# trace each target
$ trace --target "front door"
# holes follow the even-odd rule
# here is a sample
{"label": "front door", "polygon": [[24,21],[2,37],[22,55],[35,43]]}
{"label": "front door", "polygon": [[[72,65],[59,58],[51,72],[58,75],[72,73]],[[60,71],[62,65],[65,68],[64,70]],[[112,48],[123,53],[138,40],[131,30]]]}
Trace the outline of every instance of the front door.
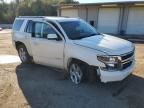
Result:
{"label": "front door", "polygon": [[34,61],[40,64],[42,64],[56,67],[63,68],[63,62],[64,46],[64,41],[63,39],[53,26],[47,23],[39,22],[34,22],[33,27],[33,29],[34,33],[32,34],[31,43],[32,50],[34,58]]}

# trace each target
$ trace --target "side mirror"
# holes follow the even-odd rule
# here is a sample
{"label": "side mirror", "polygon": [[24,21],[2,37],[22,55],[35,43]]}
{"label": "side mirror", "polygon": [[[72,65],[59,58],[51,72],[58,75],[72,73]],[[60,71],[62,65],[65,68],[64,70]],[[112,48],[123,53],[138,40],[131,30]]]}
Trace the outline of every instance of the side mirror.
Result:
{"label": "side mirror", "polygon": [[47,39],[52,40],[57,40],[58,38],[59,37],[55,34],[48,34],[47,37]]}

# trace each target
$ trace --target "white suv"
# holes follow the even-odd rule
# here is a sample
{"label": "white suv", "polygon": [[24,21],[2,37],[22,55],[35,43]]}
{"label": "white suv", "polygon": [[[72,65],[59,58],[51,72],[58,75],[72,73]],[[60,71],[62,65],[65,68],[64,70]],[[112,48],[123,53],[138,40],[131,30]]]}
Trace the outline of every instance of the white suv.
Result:
{"label": "white suv", "polygon": [[82,81],[88,79],[90,75],[94,75],[94,72],[98,76],[102,82],[120,81],[127,77],[130,73],[131,74],[134,68],[135,60],[134,53],[135,49],[134,45],[130,42],[119,38],[104,34],[98,33],[97,30],[84,21],[80,19],[76,18],[54,17],[35,17],[23,16],[16,18],[14,22],[12,36],[13,43],[17,50],[22,63],[35,62],[35,63],[54,67],[66,70],[69,74],[71,79],[75,84],[79,84]]}

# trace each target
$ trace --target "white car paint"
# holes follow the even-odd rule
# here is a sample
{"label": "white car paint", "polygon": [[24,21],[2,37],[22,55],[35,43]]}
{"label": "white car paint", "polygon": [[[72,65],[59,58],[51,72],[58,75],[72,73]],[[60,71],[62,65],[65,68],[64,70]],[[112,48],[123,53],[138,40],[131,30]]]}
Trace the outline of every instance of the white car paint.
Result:
{"label": "white car paint", "polygon": [[[35,63],[51,66],[63,69],[68,70],[68,63],[70,62],[71,58],[75,58],[85,62],[91,66],[95,66],[98,67],[98,73],[100,76],[102,82],[118,81],[122,80],[128,76],[133,71],[135,59],[133,58],[132,60],[133,64],[127,68],[119,71],[114,71],[112,72],[107,70],[107,71],[102,70],[101,67],[105,67],[105,64],[98,60],[97,57],[99,55],[111,55],[118,56],[129,53],[129,52],[134,51],[134,47],[132,43],[125,40],[108,35],[104,34],[102,34],[90,37],[84,38],[80,40],[70,40],[67,36],[64,30],[60,25],[59,22],[72,21],[79,20],[81,19],[74,18],[54,17],[43,17],[41,18],[25,17],[23,18],[15,18],[17,19],[21,19],[25,20],[19,32],[17,32],[13,30],[13,40],[14,46],[17,41],[24,43],[29,53],[33,58]],[[24,32],[28,20],[38,21],[47,23],[48,24],[59,34],[62,39],[61,41],[43,39],[37,38],[32,38],[30,34],[31,33],[28,33]],[[65,36],[62,36],[58,30],[52,25],[47,22],[47,21],[51,21],[57,25],[63,34]]]}
{"label": "white car paint", "polygon": [[40,39],[31,39],[31,46],[33,54],[33,55],[35,62],[39,62],[37,63],[42,64],[56,67],[61,68],[63,68],[64,64],[63,59],[64,41],[58,41],[58,42],[53,40],[52,42],[52,40]]}
{"label": "white car paint", "polygon": [[133,47],[131,43],[125,40],[118,38],[108,35],[98,35],[100,36],[95,36],[87,38],[81,39],[83,40],[77,40],[73,42],[76,43],[76,44],[91,48],[98,50],[99,50],[103,51],[109,55],[118,55],[123,54],[129,52],[133,50]]}

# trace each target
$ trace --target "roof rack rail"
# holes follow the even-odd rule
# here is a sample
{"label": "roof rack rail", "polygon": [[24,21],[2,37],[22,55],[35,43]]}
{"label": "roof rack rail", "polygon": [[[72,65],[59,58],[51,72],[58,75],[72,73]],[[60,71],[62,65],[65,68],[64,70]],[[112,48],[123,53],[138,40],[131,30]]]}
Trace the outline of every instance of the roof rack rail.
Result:
{"label": "roof rack rail", "polygon": [[19,18],[43,18],[47,16],[45,16],[19,16]]}
{"label": "roof rack rail", "polygon": [[69,16],[60,16],[58,17],[70,18]]}

